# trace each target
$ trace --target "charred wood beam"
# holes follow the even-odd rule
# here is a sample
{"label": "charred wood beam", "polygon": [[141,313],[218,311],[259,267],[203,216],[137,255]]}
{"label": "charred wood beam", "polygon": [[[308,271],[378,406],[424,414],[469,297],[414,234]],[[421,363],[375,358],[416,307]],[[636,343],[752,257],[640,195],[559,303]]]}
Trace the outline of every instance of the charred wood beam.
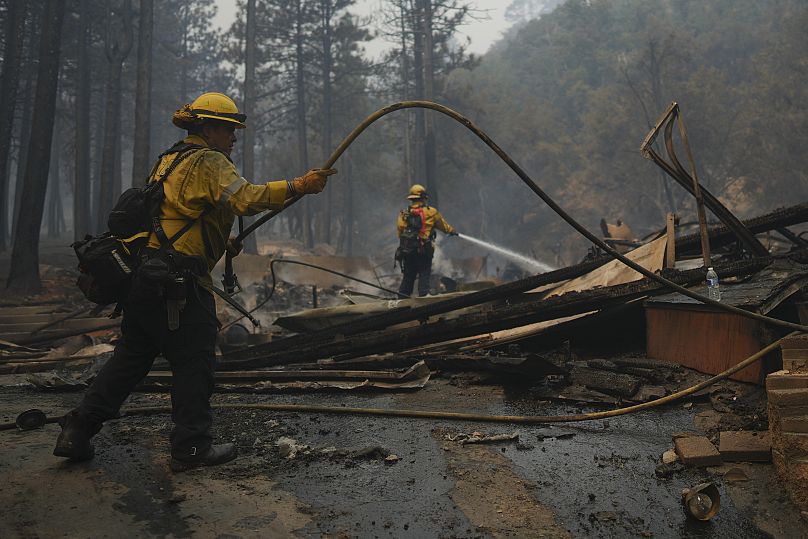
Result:
{"label": "charred wood beam", "polygon": [[[744,226],[751,232],[755,234],[763,233],[802,223],[808,222],[808,202],[793,206],[779,209],[767,214],[743,221]],[[710,227],[709,232],[710,242],[713,247],[725,246],[737,241],[737,236],[729,227],[723,225]],[[676,253],[691,254],[699,252],[700,246],[700,234],[692,234],[676,239]]]}
{"label": "charred wood beam", "polygon": [[[648,278],[630,283],[580,292],[574,292],[551,298],[495,307],[489,310],[471,313],[451,319],[426,323],[414,328],[367,332],[359,334],[316,337],[310,334],[305,343],[280,349],[262,346],[229,353],[224,368],[231,370],[304,362],[324,358],[345,359],[385,352],[402,351],[433,343],[468,337],[483,333],[508,329],[534,323],[612,307],[638,298],[667,292],[666,288]],[[766,257],[735,262],[717,267],[716,271],[723,278],[752,274],[766,267],[773,259]],[[681,285],[691,285],[704,281],[703,270],[700,268],[686,271],[671,270],[665,273],[669,279]]]}
{"label": "charred wood beam", "polygon": [[550,272],[541,274],[457,297],[419,307],[404,307],[391,310],[382,314],[366,315],[355,320],[312,333],[293,336],[243,350],[237,350],[224,355],[225,359],[242,359],[244,350],[251,354],[275,352],[287,349],[294,349],[300,346],[310,346],[312,342],[318,342],[339,335],[351,335],[365,332],[381,330],[390,326],[416,320],[424,321],[433,316],[493,301],[505,299],[542,286],[574,278],[593,270],[612,260],[608,255],[600,258]]}

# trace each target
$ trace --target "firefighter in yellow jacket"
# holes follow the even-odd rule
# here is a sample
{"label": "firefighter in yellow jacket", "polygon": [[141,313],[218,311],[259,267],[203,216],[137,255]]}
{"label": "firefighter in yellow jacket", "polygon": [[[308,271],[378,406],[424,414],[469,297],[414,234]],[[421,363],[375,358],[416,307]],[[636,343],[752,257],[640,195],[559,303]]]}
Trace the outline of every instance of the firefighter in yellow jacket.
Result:
{"label": "firefighter in yellow jacket", "polygon": [[403,275],[399,289],[399,293],[408,296],[412,295],[416,278],[418,279],[418,296],[425,296],[429,293],[432,261],[434,253],[434,241],[437,229],[451,236],[457,236],[456,230],[446,221],[438,210],[428,205],[428,198],[426,190],[422,185],[416,184],[410,188],[408,196],[410,203],[408,208],[400,212],[397,223],[398,235],[400,244],[396,253],[396,260],[400,262]]}
{"label": "firefighter in yellow jacket", "polygon": [[229,157],[236,140],[235,129],[245,128],[246,116],[240,113],[232,99],[221,93],[206,93],[174,113],[172,123],[188,132],[186,137],[162,154],[152,170],[149,181],[162,181],[164,198],[129,294],[123,304],[122,335],[111,358],[100,371],[78,407],[61,419],[62,430],[53,454],[75,460],[86,460],[93,457],[94,449],[89,439],[100,430],[103,422],[117,416],[121,404],[149,371],[156,356],[160,354],[170,363],[173,374],[171,393],[174,428],[171,434],[171,468],[175,471],[223,463],[236,457],[234,444],[213,445],[210,430],[213,418],[209,400],[213,390],[214,352],[218,328],[210,272],[227,249],[240,250],[228,239],[235,216],[256,214],[268,210],[282,208],[286,199],[298,195],[320,193],[333,170],[312,170],[297,178],[253,185],[241,176]]}

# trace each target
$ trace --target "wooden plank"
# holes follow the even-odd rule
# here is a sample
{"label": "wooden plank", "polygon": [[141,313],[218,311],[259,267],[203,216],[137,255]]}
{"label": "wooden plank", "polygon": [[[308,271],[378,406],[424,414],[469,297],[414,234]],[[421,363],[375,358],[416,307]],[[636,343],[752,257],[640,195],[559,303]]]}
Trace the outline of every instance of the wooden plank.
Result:
{"label": "wooden plank", "polygon": [[[646,325],[647,355],[651,358],[676,363],[709,374],[717,374],[736,364],[755,353],[768,344],[760,341],[758,336],[764,334],[761,323],[735,314],[709,310],[701,306],[697,309],[690,309],[680,304],[674,309],[646,304]],[[757,362],[731,376],[735,380],[759,384],[763,382],[762,362]]]}
{"label": "wooden plank", "polygon": [[[109,322],[109,317],[100,317],[98,318],[78,318],[65,320],[48,328],[48,330],[73,330],[90,329]],[[37,322],[0,324],[0,334],[25,333],[33,332],[50,321],[47,320],[43,322]]]}
{"label": "wooden plank", "polygon": [[665,268],[674,268],[676,259],[675,228],[675,214],[668,212],[666,218],[666,231],[667,241],[665,257]]}

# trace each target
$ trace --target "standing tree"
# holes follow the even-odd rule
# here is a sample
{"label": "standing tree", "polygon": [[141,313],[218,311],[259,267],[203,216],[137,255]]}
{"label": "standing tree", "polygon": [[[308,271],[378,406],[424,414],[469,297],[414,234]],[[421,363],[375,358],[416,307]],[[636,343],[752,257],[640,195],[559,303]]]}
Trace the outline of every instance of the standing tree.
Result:
{"label": "standing tree", "polygon": [[22,51],[24,38],[25,4],[13,1],[8,3],[5,40],[3,57],[2,72],[0,79],[0,252],[6,251],[6,242],[8,222],[8,167],[17,90],[20,71],[20,58]]}
{"label": "standing tree", "polygon": [[43,16],[39,53],[39,63],[29,153],[27,161],[19,221],[17,228],[12,255],[15,262],[11,267],[6,288],[20,294],[37,293],[41,288],[39,273],[39,237],[48,178],[49,161],[55,116],[62,28],[66,4],[61,0],[46,0]]}
{"label": "standing tree", "polygon": [[[244,113],[256,124],[254,114],[256,109],[255,104],[256,37],[256,0],[247,0],[246,18],[246,34],[244,55],[245,61],[244,94]],[[255,181],[255,136],[257,125],[249,125],[244,131],[243,156],[243,175],[251,181]],[[258,254],[256,237],[253,233],[245,239],[244,249],[249,254]],[[252,219],[244,218],[246,223],[250,223]]]}
{"label": "standing tree", "polygon": [[79,28],[76,73],[75,122],[73,205],[73,235],[75,240],[79,240],[92,229],[90,214],[90,106],[91,90],[90,77],[89,36],[90,23],[89,0],[80,0],[79,9]]}
{"label": "standing tree", "polygon": [[131,20],[131,0],[124,0],[122,7],[108,6],[108,17],[112,20],[114,12],[116,20],[114,25],[111,20],[107,23],[106,56],[108,61],[103,146],[99,181],[96,231],[103,231],[106,226],[106,219],[113,206],[116,191],[120,189],[121,175],[120,162],[121,140],[121,118],[122,66],[131,49],[133,40]]}
{"label": "standing tree", "polygon": [[135,123],[132,177],[132,185],[137,185],[144,182],[151,168],[150,159],[150,136],[151,92],[153,19],[154,5],[153,0],[140,0],[140,8],[137,57],[137,79],[135,103]]}

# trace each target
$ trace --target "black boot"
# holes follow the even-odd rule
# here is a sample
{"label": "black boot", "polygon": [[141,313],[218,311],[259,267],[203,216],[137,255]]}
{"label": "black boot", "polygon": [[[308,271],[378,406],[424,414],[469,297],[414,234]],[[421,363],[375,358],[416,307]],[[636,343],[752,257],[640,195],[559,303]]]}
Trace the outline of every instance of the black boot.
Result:
{"label": "black boot", "polygon": [[206,466],[212,466],[228,462],[236,458],[237,452],[235,445],[231,443],[217,445],[212,445],[204,452],[200,455],[192,455],[180,457],[176,456],[172,456],[170,464],[171,471],[180,472],[199,467]]}
{"label": "black boot", "polygon": [[90,439],[100,430],[101,425],[90,423],[83,419],[74,411],[60,418],[59,423],[62,427],[62,431],[57,439],[56,445],[53,454],[56,456],[68,458],[75,461],[83,461],[92,459],[94,455],[94,446],[90,443]]}

